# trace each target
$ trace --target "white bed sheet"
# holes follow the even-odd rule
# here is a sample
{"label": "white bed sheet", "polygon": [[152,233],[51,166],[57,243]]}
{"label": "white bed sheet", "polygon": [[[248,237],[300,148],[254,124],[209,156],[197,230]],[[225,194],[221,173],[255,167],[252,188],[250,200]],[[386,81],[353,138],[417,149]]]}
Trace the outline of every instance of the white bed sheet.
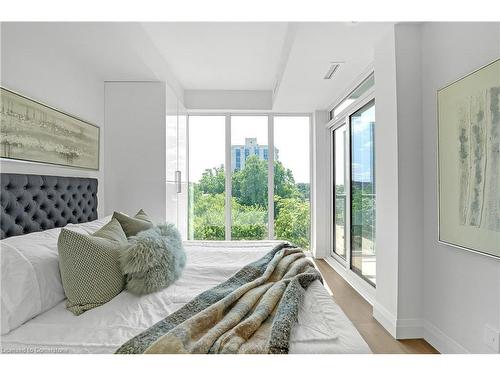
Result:
{"label": "white bed sheet", "polygon": [[[187,256],[187,264],[182,276],[174,284],[162,291],[145,296],[137,297],[125,291],[106,304],[77,316],[66,310],[63,301],[51,309],[28,321],[16,329],[1,337],[1,349],[3,353],[113,353],[125,342],[181,307],[201,292],[216,285],[225,280],[245,265],[261,257],[277,243],[272,241],[216,242],[187,241],[185,245]],[[308,288],[298,316],[298,322],[291,334],[290,353],[371,353],[370,349],[353,325],[320,282],[316,281]]]}

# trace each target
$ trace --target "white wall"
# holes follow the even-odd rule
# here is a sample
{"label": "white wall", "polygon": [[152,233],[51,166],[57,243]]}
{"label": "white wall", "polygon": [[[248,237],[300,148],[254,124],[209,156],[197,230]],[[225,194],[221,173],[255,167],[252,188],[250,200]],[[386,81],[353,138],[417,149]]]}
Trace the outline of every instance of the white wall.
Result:
{"label": "white wall", "polygon": [[314,115],[312,132],[313,144],[312,153],[313,163],[312,180],[313,178],[312,203],[312,219],[314,231],[312,238],[312,243],[313,255],[317,258],[324,258],[330,255],[330,207],[331,203],[330,198],[330,172],[331,168],[330,149],[330,131],[325,127],[328,121],[328,111],[316,111]]}
{"label": "white wall", "polygon": [[398,228],[399,224],[398,197],[398,121],[397,116],[395,43],[394,30],[390,31],[376,44],[374,54],[376,115],[375,140],[376,202],[377,212],[376,217],[377,239],[377,262],[376,266],[377,282],[376,294],[373,312],[374,317],[394,336],[396,335],[396,322],[398,314]]}
{"label": "white wall", "polygon": [[421,69],[420,59],[421,53],[421,27],[417,24],[404,24],[395,25],[396,67],[398,167],[398,292],[397,337],[402,338],[422,337],[422,316],[423,308],[422,283],[423,261],[423,192],[422,144]]}
{"label": "white wall", "polygon": [[184,90],[184,101],[185,105],[188,110],[270,110],[272,109],[272,90]]}
{"label": "white wall", "polygon": [[500,261],[438,243],[436,160],[437,125],[436,116],[436,93],[438,89],[490,62],[500,56],[500,23],[427,23],[422,26],[422,87],[423,137],[424,251],[423,265],[424,317],[426,321],[426,338],[439,349],[449,352],[465,352],[487,353],[493,351],[482,341],[486,323],[500,331]]}
{"label": "white wall", "polygon": [[99,188],[98,195],[99,199],[98,212],[100,217],[104,211],[104,173],[103,150],[104,138],[102,128],[104,121],[104,88],[102,80],[88,67],[73,59],[53,45],[49,39],[44,39],[42,30],[37,23],[1,23],[1,85],[7,88],[46,104],[74,115],[101,127],[101,150],[100,171],[93,171],[25,162],[5,160],[0,161],[1,171],[5,173],[23,173],[88,177],[99,178]]}
{"label": "white wall", "polygon": [[105,82],[105,120],[106,146],[104,151],[106,184],[104,194],[106,202],[106,213],[110,214],[115,210],[134,215],[141,207],[154,219],[158,221],[165,221],[166,213],[166,88],[165,82]]}
{"label": "white wall", "polygon": [[423,337],[442,352],[465,352],[486,353],[494,351],[483,342],[486,324],[500,331],[500,261],[457,249],[437,242],[437,196],[436,165],[437,117],[436,94],[438,89],[500,56],[500,25],[496,23],[426,23],[422,24],[397,24],[392,35],[388,35],[375,46],[376,98],[377,102],[376,153],[377,188],[377,288],[374,315],[390,333],[399,338]]}

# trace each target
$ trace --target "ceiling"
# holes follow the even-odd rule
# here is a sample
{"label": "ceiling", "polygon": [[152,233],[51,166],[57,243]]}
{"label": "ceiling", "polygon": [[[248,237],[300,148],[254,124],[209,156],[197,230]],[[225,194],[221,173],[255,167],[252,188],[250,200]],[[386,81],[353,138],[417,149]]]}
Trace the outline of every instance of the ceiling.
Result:
{"label": "ceiling", "polygon": [[[278,80],[279,86],[274,98],[273,110],[278,111],[307,112],[326,107],[335,99],[372,63],[374,44],[393,25],[388,23],[362,23],[342,22],[320,23],[252,23],[142,23],[143,27],[169,66],[173,74],[185,90],[273,90]],[[330,81],[323,78],[333,60],[345,62]]]}
{"label": "ceiling", "polygon": [[[385,23],[301,23],[297,25],[297,31],[290,52],[279,89],[274,101],[273,109],[279,111],[292,111],[297,110],[312,111],[318,109],[324,109],[342,94],[373,62],[374,45],[384,34],[390,30],[391,24]],[[329,81],[324,78],[332,62],[344,62]]]}
{"label": "ceiling", "polygon": [[278,64],[287,26],[287,23],[143,23],[142,25],[153,42],[168,63],[173,73],[185,89],[190,90],[268,90],[272,88],[273,81]]}
{"label": "ceiling", "polygon": [[[373,61],[373,51],[376,41],[393,26],[388,23],[348,23],[344,22],[314,23],[202,23],[53,23],[11,23],[5,30],[16,34],[19,40],[26,38],[31,43],[39,43],[55,53],[63,52],[65,57],[74,59],[75,63],[85,68],[94,70],[96,75],[104,80],[166,80],[180,98],[184,96],[184,91],[195,90],[226,93],[242,90],[269,95],[277,87],[273,97],[272,110],[284,112],[309,112],[319,109],[324,109],[346,89]],[[333,60],[345,62],[331,80],[322,79]]]}

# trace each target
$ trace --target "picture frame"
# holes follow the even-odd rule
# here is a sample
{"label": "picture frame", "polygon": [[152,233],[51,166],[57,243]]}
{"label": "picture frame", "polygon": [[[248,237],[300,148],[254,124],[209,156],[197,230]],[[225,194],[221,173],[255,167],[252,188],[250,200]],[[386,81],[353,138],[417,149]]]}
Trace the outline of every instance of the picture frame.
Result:
{"label": "picture frame", "polygon": [[6,88],[0,86],[0,157],[4,159],[56,165],[80,169],[99,170],[100,148],[100,128],[92,123]]}
{"label": "picture frame", "polygon": [[438,90],[437,94],[438,106],[438,159],[438,241],[457,248],[500,259],[500,80],[500,58],[499,58]]}

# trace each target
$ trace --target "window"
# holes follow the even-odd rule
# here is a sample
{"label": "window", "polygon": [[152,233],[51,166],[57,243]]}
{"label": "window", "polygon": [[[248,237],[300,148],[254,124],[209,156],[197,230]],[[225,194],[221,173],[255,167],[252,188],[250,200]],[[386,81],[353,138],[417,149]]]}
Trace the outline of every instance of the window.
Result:
{"label": "window", "polygon": [[[364,92],[373,86],[374,78],[372,73],[368,78],[349,95],[346,100],[352,97],[352,101],[341,110],[342,114],[331,121],[332,169],[332,182],[331,191],[332,203],[331,252],[338,261],[346,266],[346,272],[360,276],[371,285],[376,286],[376,239],[375,216],[376,212],[375,167],[375,146],[374,142],[375,120],[375,101],[372,94],[364,95],[359,93],[364,87]],[[345,100],[332,110],[332,114]]]}
{"label": "window", "polygon": [[[304,248],[309,248],[311,231],[310,204],[310,116],[262,115],[215,115],[190,115],[188,128],[189,150],[189,239],[218,240],[248,240],[281,239],[290,241]],[[227,163],[231,168],[224,168]]]}

